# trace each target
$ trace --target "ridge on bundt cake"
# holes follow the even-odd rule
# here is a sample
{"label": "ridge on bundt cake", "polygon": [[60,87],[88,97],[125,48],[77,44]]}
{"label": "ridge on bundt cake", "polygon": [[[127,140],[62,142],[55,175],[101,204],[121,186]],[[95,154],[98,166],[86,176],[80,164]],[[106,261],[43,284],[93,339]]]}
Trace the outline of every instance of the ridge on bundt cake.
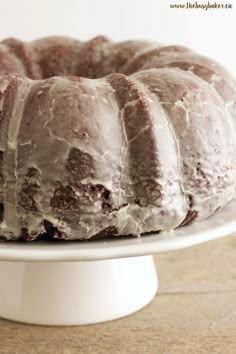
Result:
{"label": "ridge on bundt cake", "polygon": [[51,37],[28,43],[15,39],[5,39],[0,44],[0,237],[5,240],[25,239],[34,241],[46,232],[50,237],[66,239],[93,239],[124,235],[139,235],[150,231],[168,230],[206,218],[230,201],[235,196],[236,176],[236,84],[230,74],[218,63],[181,46],[164,46],[148,41],[134,40],[117,43],[101,36],[87,42],[61,37]]}

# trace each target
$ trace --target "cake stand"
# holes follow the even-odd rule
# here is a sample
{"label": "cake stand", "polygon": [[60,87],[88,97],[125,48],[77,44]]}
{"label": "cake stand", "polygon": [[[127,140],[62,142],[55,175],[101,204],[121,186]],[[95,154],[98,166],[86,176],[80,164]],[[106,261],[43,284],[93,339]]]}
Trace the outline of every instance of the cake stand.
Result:
{"label": "cake stand", "polygon": [[180,228],[175,231],[149,234],[139,238],[114,238],[104,241],[65,242],[61,241],[52,242],[40,241],[32,243],[22,242],[0,242],[0,317],[27,323],[47,325],[75,325],[95,323],[119,318],[132,313],[142,308],[152,300],[158,290],[158,281],[152,254],[171,251],[195,245],[224,236],[236,231],[235,200],[206,220],[202,222]]}

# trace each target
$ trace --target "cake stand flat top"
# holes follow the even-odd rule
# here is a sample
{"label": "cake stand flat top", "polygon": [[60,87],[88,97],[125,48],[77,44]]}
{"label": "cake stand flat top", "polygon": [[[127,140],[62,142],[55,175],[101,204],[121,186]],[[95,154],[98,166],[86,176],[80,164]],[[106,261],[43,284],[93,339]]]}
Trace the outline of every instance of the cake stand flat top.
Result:
{"label": "cake stand flat top", "polygon": [[236,231],[236,200],[234,200],[225,207],[204,221],[180,228],[174,231],[148,234],[139,238],[135,237],[115,237],[107,240],[91,241],[57,241],[15,242],[11,241],[7,242],[0,242],[0,260],[4,261],[88,261],[127,257],[148,255],[170,251],[188,247],[222,237]]}

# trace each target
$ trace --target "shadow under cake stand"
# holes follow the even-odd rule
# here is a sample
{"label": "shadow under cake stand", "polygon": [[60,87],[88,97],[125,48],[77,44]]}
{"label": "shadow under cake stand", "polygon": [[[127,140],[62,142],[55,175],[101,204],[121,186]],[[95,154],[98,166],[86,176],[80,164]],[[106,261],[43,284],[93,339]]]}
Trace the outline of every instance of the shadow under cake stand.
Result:
{"label": "shadow under cake stand", "polygon": [[158,253],[171,251],[195,245],[224,236],[236,231],[236,201],[234,200],[223,209],[204,221],[177,229],[176,231],[151,234],[138,238],[114,238],[104,241],[97,241],[69,242],[63,241],[53,242],[39,241],[34,243],[18,242],[0,242],[0,317],[21,322],[46,325],[76,325],[96,323],[119,318],[135,312],[149,303],[157,293],[158,287],[158,279],[152,255]]}

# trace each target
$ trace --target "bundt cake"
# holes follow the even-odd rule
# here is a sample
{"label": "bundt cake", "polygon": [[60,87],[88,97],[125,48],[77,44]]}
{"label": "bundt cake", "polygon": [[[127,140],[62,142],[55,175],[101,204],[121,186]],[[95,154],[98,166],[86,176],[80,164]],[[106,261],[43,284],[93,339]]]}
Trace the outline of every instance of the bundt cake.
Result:
{"label": "bundt cake", "polygon": [[101,36],[87,42],[61,37],[43,38],[27,44],[17,39],[5,39],[0,45],[0,235],[2,240],[14,240],[18,239],[35,240],[46,233],[50,237],[70,240],[79,239],[94,239],[125,235],[137,236],[148,232],[173,229],[179,226],[205,219],[227,203],[235,196],[236,176],[236,83],[226,70],[214,61],[181,46],[166,46],[146,41],[134,40],[117,43]]}

